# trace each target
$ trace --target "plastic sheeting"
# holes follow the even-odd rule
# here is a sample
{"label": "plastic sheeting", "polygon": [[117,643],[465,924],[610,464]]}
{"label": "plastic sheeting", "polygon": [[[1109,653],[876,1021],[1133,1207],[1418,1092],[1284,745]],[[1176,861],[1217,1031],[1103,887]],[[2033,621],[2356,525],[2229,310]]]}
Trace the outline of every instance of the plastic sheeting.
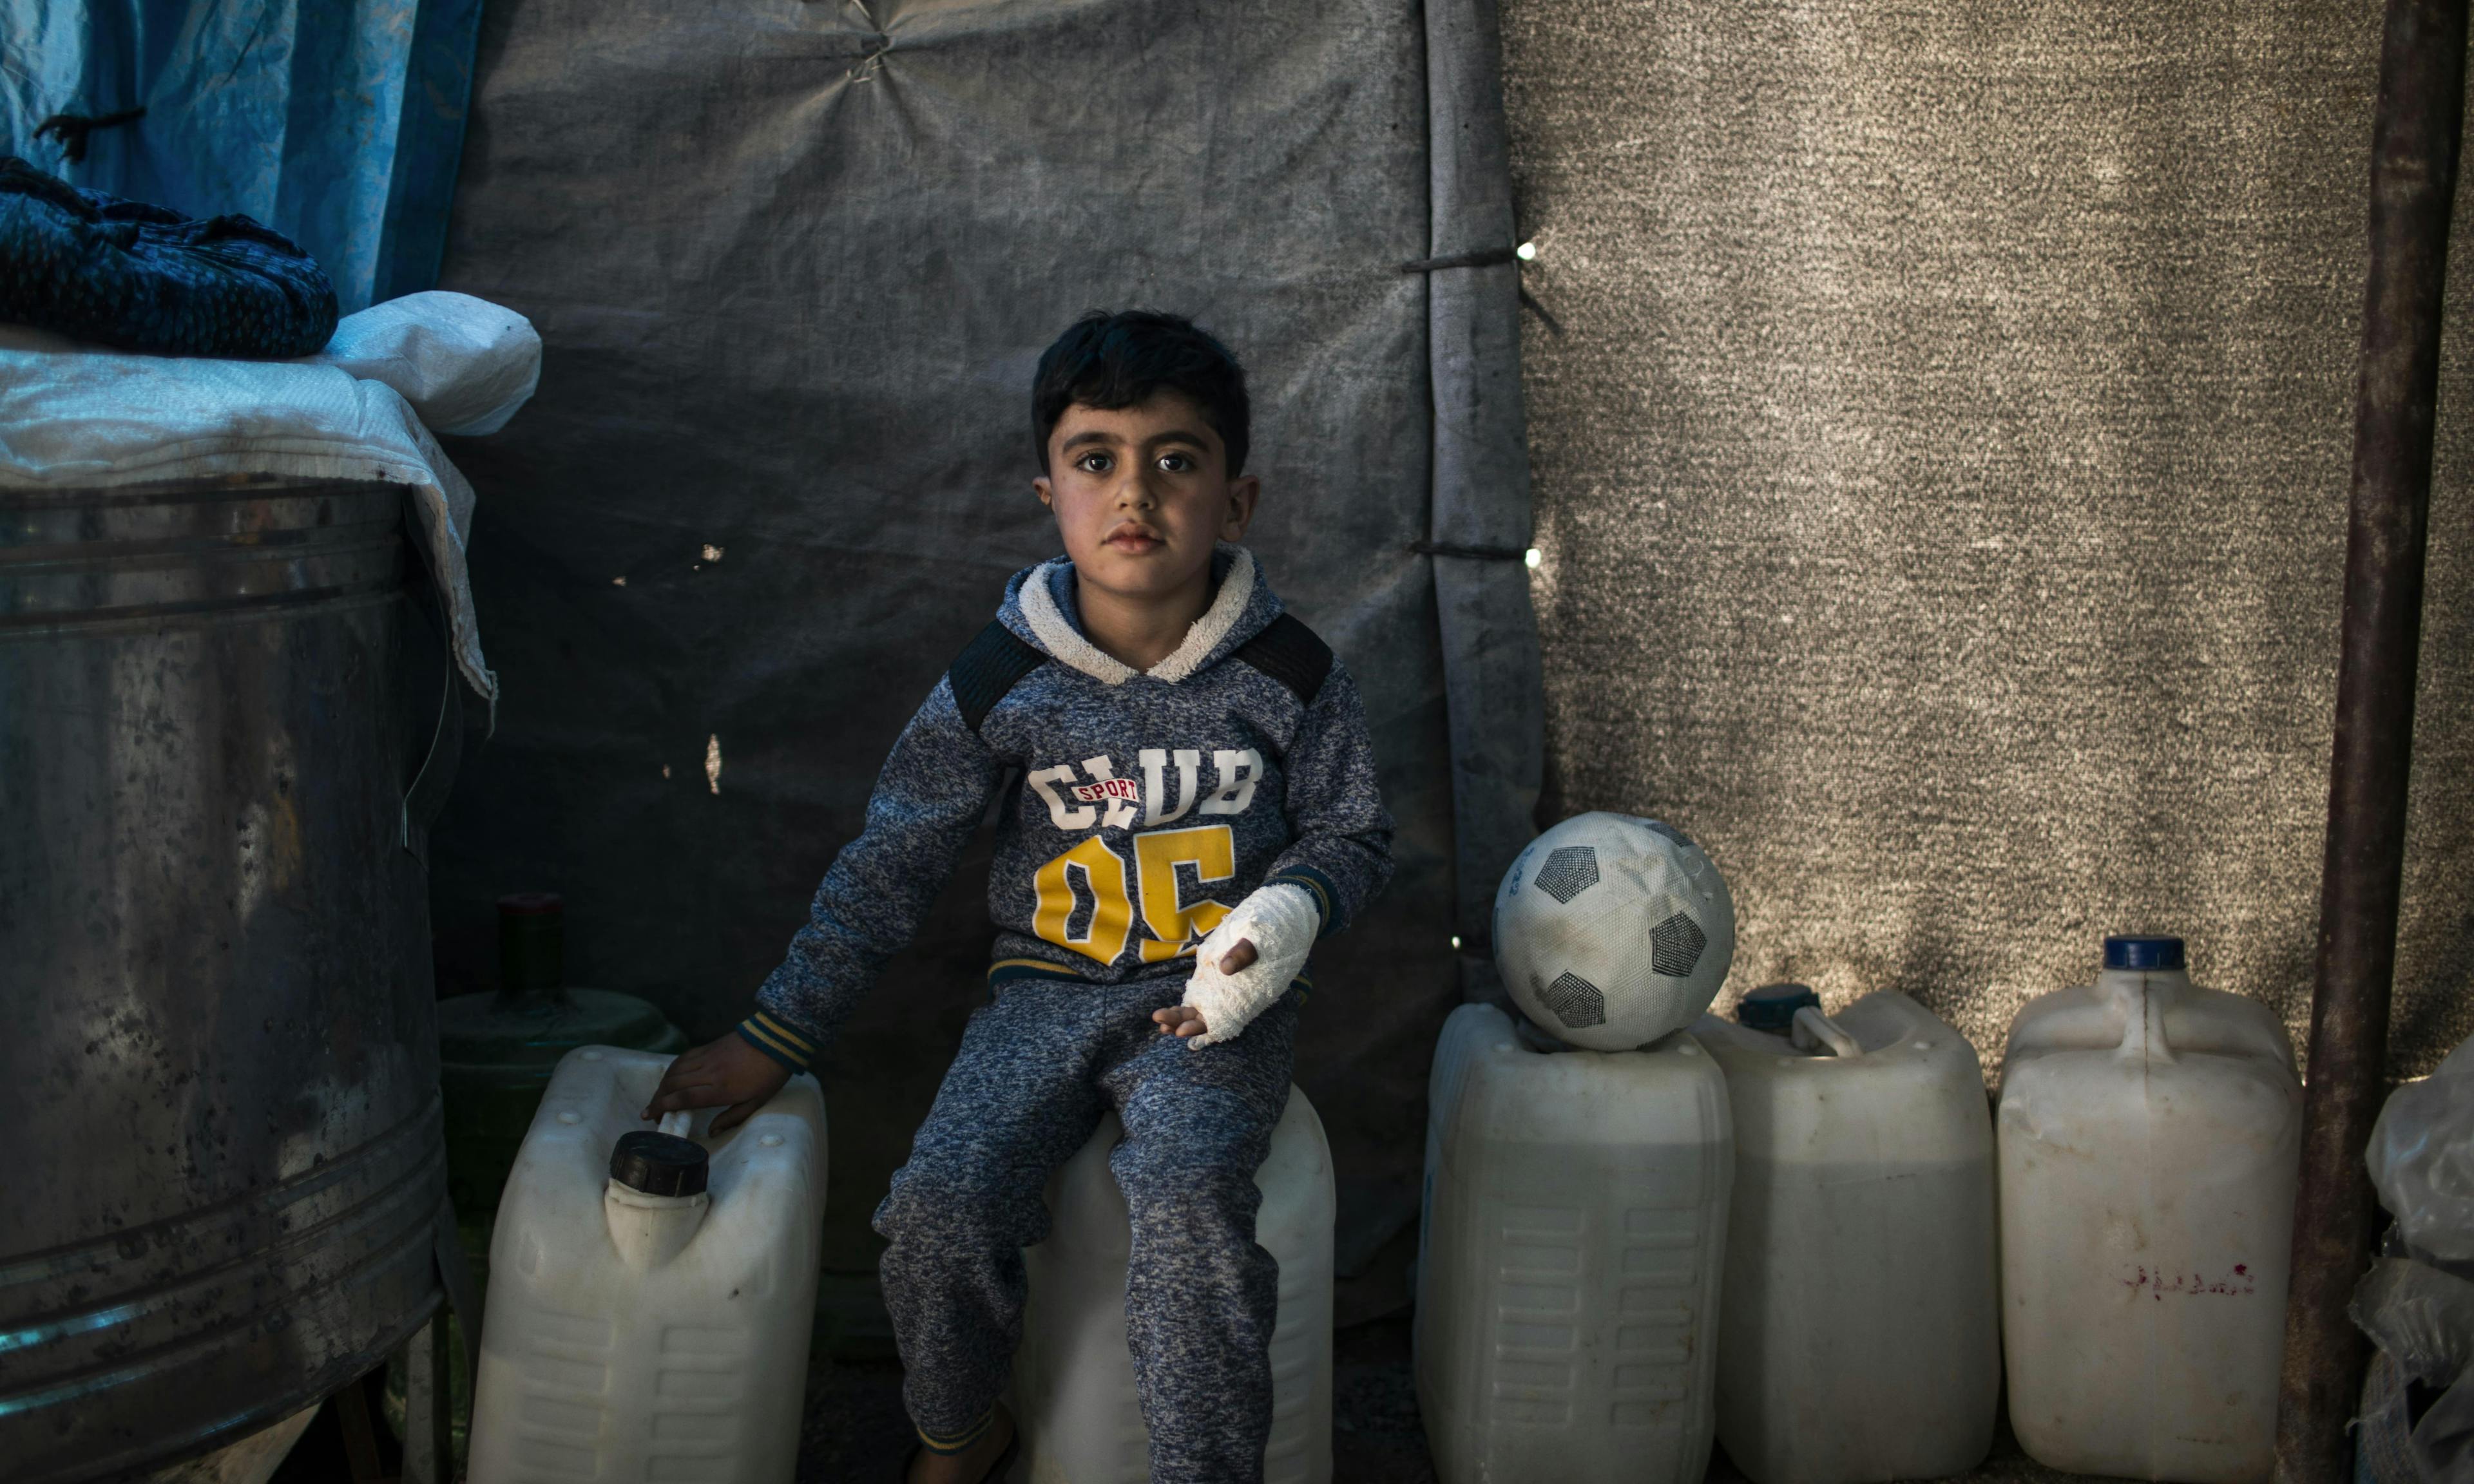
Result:
{"label": "plastic sheeting", "polygon": [[[494,701],[497,685],[484,658],[463,552],[473,516],[473,492],[398,388],[356,368],[319,358],[266,362],[99,351],[44,331],[0,323],[0,489],[110,490],[230,476],[276,476],[318,480],[381,480],[405,486],[408,520],[449,622],[456,668],[480,697]],[[405,313],[351,339],[366,344],[403,334],[413,317]],[[471,306],[502,321],[514,318],[484,304]],[[444,374],[451,356],[440,355],[429,368]]]}
{"label": "plastic sheeting", "polygon": [[[0,153],[13,153],[76,183],[201,217],[246,213],[300,244],[332,277],[344,314],[433,285],[461,144],[479,0],[0,0]],[[35,132],[53,114],[104,118],[142,107],[144,117],[86,132],[82,162],[68,160],[65,141]]]}
{"label": "plastic sheeting", "polygon": [[[1507,0],[1503,53],[1516,188],[1539,253],[1523,277],[1562,332],[1531,316],[1523,359],[1537,488],[1550,813],[1607,808],[1675,821],[1727,872],[1742,918],[1734,989],[1798,978],[1836,1004],[1874,989],[1904,989],[1963,1029],[1996,1071],[2005,1025],[2026,996],[2091,979],[2105,932],[2181,932],[2197,981],[2267,1001],[2305,1039],[2326,807],[2379,10],[2370,0],[2232,7],[1807,0]],[[2474,325],[2461,253],[2444,354],[2392,1057],[2396,1074],[2427,1071],[2474,1021]]]}
{"label": "plastic sheeting", "polygon": [[469,296],[435,290],[407,296],[348,317],[313,361],[339,368],[361,379],[380,381],[400,394],[426,426],[440,435],[485,436],[502,428],[537,390],[542,353],[540,336],[521,315]]}
{"label": "plastic sheeting", "polygon": [[[2429,1077],[2397,1089],[2386,1101],[2374,1128],[2365,1161],[2382,1205],[2396,1218],[2398,1234],[2419,1254],[2474,1268],[2474,1039],[2453,1050]],[[2469,1342],[2474,1344],[2474,1305],[2464,1312]]]}
{"label": "plastic sheeting", "polygon": [[2383,1253],[2356,1288],[2348,1313],[2377,1348],[2363,1395],[2359,1476],[2382,1484],[2391,1480],[2457,1481],[2474,1477],[2474,1285],[2467,1233],[2469,1193],[2474,1187],[2474,1041],[2452,1051],[2429,1078],[2398,1088],[2387,1100],[2373,1134],[2365,1163],[2383,1205],[2394,1218]]}
{"label": "plastic sheeting", "polygon": [[[648,995],[695,1037],[725,1031],[780,956],[833,852],[858,829],[868,789],[896,731],[996,606],[1005,575],[1057,550],[1053,522],[1035,499],[1027,389],[1038,351],[1082,310],[1141,304],[1195,315],[1249,363],[1264,500],[1250,541],[1272,583],[1359,678],[1398,836],[1396,880],[1373,910],[1318,953],[1298,1073],[1331,1134],[1341,1187],[1340,1268],[1357,1272],[1415,1220],[1425,1074],[1442,1017],[1461,998],[1450,938],[1527,834],[1539,733],[1519,549],[1528,543],[1506,189],[1488,12],[1473,0],[1158,6],[1125,0],[895,0],[688,10],[657,0],[506,0],[489,9],[445,282],[527,315],[547,347],[539,396],[502,435],[450,447],[481,491],[472,572],[505,689],[497,739],[474,750],[432,842],[444,991],[494,983],[491,898],[516,888],[562,890],[576,980]],[[872,1268],[867,1220],[942,1074],[985,969],[984,840],[821,1066],[834,1126],[827,1265]],[[1403,264],[1492,248],[1494,265],[1404,271]]]}

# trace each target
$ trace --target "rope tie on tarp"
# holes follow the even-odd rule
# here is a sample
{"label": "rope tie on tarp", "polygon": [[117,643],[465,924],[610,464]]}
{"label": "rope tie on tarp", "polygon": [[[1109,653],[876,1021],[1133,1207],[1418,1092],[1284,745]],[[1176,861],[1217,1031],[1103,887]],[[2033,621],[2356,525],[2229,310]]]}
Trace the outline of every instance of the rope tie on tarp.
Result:
{"label": "rope tie on tarp", "polygon": [[1526,548],[1517,548],[1458,544],[1421,540],[1412,544],[1411,549],[1415,554],[1483,560],[1526,562]]}
{"label": "rope tie on tarp", "polygon": [[61,113],[48,116],[36,127],[36,138],[50,136],[60,139],[65,161],[73,163],[83,162],[85,158],[88,135],[95,130],[123,126],[142,118],[148,110],[142,106],[105,115],[87,115],[73,113]]}
{"label": "rope tie on tarp", "polygon": [[[1425,274],[1456,269],[1488,267],[1518,263],[1516,249],[1502,247],[1405,261],[1398,266],[1402,274]],[[1517,290],[1518,300],[1523,307],[1536,314],[1551,333],[1560,337],[1564,331],[1560,322],[1539,302],[1523,283]]]}
{"label": "rope tie on tarp", "polygon": [[1495,266],[1517,261],[1516,251],[1509,246],[1408,261],[1398,265],[1401,273],[1428,273],[1453,269]]}

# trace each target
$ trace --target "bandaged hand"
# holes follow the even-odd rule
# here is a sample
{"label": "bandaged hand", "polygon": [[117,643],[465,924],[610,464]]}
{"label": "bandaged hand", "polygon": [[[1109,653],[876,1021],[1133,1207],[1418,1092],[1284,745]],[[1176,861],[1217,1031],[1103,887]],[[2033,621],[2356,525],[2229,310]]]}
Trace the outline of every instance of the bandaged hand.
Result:
{"label": "bandaged hand", "polygon": [[1154,1014],[1163,1030],[1187,1038],[1191,1049],[1236,1039],[1258,1015],[1279,999],[1303,967],[1322,924],[1313,898],[1299,885],[1278,882],[1254,891],[1197,946],[1197,968],[1186,988],[1184,1005]]}

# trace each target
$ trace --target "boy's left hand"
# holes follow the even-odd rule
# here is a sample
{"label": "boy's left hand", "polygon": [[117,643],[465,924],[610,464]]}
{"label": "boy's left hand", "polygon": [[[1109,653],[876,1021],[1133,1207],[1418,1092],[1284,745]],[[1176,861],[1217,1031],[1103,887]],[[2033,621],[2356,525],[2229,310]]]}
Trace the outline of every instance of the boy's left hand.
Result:
{"label": "boy's left hand", "polygon": [[[1152,1017],[1163,1034],[1174,1034],[1182,1040],[1205,1034],[1208,1028],[1200,1011],[1192,1006],[1179,1005],[1155,1011]],[[1240,972],[1256,962],[1259,954],[1250,939],[1242,939],[1220,960],[1221,972],[1231,974]]]}

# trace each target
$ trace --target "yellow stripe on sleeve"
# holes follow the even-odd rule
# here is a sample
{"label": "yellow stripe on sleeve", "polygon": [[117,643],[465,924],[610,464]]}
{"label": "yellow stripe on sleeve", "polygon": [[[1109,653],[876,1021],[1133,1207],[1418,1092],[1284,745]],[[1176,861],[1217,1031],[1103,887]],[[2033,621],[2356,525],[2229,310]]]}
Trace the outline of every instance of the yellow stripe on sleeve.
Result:
{"label": "yellow stripe on sleeve", "polygon": [[778,1041],[804,1053],[813,1054],[813,1043],[792,1031],[777,1019],[760,1010],[749,1017]]}
{"label": "yellow stripe on sleeve", "polygon": [[809,1069],[810,1059],[807,1054],[788,1044],[752,1017],[739,1024],[738,1033],[756,1046],[799,1070]]}

